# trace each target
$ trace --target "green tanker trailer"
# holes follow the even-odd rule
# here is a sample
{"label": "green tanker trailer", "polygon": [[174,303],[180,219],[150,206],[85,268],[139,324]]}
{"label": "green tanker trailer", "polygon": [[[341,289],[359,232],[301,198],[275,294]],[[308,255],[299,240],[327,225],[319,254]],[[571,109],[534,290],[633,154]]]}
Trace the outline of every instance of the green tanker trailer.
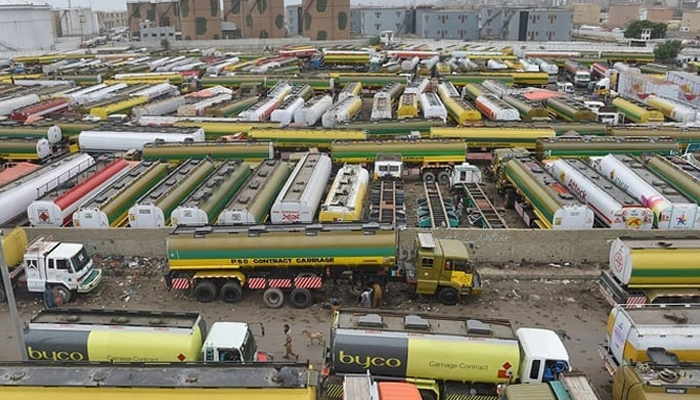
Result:
{"label": "green tanker trailer", "polygon": [[248,164],[230,160],[223,163],[182,202],[171,214],[171,226],[208,224],[214,222],[227,204],[251,174],[251,170]]}
{"label": "green tanker trailer", "polygon": [[582,102],[573,99],[551,98],[546,100],[546,106],[550,113],[559,118],[571,122],[580,122],[584,121],[595,122],[597,119],[597,115],[586,107]]}
{"label": "green tanker trailer", "polygon": [[209,141],[205,142],[183,143],[150,143],[145,145],[142,151],[141,157],[145,160],[155,160],[176,162],[192,158],[196,159],[200,159],[208,157],[214,160],[240,160],[248,162],[259,162],[266,159],[274,158],[274,149],[271,142],[218,142]]}
{"label": "green tanker trailer", "polygon": [[[333,141],[330,147],[332,161],[339,164],[352,163],[361,163],[369,170],[373,170],[374,178],[390,175],[396,178],[402,178],[404,168],[409,172],[418,172],[424,181],[438,181],[444,183],[449,182],[454,165],[460,164],[466,161],[467,153],[467,145],[463,140],[455,139],[421,139],[417,140],[356,141]],[[374,164],[372,169],[366,164]]]}
{"label": "green tanker trailer", "polygon": [[561,136],[552,138],[537,138],[535,148],[535,155],[538,160],[549,158],[570,158],[593,157],[602,157],[608,154],[626,154],[630,155],[657,154],[669,155],[678,154],[680,150],[677,140],[670,137],[615,137],[593,136]]}
{"label": "green tanker trailer", "polygon": [[238,114],[244,110],[249,108],[253,105],[258,102],[258,97],[251,97],[244,99],[231,101],[224,104],[224,105],[212,107],[207,108],[204,112],[204,117],[232,117]]}
{"label": "green tanker trailer", "polygon": [[373,283],[383,284],[389,281],[405,282],[414,285],[416,294],[435,295],[442,304],[453,305],[458,303],[462,295],[476,295],[481,293],[481,278],[469,257],[468,250],[461,241],[437,239],[430,233],[419,233],[415,240],[413,259],[416,263],[402,262],[397,264],[400,242],[398,234],[390,225],[367,224],[297,225],[290,224],[245,227],[231,226],[176,227],[168,237],[167,252],[169,267],[166,282],[169,288],[190,290],[199,302],[212,302],[219,294],[224,301],[234,303],[242,298],[244,288],[264,290],[263,301],[267,307],[276,308],[283,305],[286,290],[293,307],[306,308],[312,303],[311,290],[320,288],[326,278],[336,283],[348,282],[355,294]]}
{"label": "green tanker trailer", "polygon": [[700,170],[683,159],[679,157],[662,157],[658,155],[645,161],[646,165],[650,170],[654,171],[678,190],[691,199],[700,204]]}

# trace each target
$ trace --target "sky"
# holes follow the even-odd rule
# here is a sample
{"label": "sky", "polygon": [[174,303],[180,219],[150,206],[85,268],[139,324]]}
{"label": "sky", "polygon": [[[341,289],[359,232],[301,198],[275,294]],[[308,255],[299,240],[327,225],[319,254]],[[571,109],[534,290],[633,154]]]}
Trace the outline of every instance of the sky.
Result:
{"label": "sky", "polygon": [[[90,7],[94,10],[99,11],[126,11],[126,0],[71,0],[71,5],[74,7]],[[351,1],[351,5],[389,6],[412,5],[424,3],[432,3],[431,1],[423,0],[361,0],[359,1]],[[68,0],[39,0],[56,7],[68,7]],[[284,0],[286,5],[301,4],[301,0]]]}

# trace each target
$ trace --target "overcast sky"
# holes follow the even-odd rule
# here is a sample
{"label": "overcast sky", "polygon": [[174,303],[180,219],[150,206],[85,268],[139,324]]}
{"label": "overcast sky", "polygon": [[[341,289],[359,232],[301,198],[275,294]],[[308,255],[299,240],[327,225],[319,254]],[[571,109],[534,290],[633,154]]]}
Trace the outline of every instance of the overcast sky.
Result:
{"label": "overcast sky", "polygon": [[[126,10],[126,0],[71,0],[70,2],[73,7],[80,6],[91,7],[95,10],[104,11],[115,11]],[[427,0],[351,0],[351,4],[356,5],[386,6],[391,5],[411,5],[434,2]],[[53,6],[62,7],[67,7],[69,0],[41,0]],[[285,4],[288,5],[301,4],[301,0],[285,0]]]}

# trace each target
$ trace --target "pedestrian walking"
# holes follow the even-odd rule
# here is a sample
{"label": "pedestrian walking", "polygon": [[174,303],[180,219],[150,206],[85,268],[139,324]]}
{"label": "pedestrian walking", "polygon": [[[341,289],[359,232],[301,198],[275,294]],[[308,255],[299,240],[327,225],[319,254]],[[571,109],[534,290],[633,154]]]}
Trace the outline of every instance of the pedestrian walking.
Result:
{"label": "pedestrian walking", "polygon": [[365,308],[371,308],[372,302],[372,292],[370,288],[366,288],[365,291],[362,292],[360,296],[359,303],[360,307]]}
{"label": "pedestrian walking", "polygon": [[45,290],[43,294],[43,299],[45,308],[48,309],[56,308],[57,304],[55,295],[54,291],[48,283],[45,286]]}
{"label": "pedestrian walking", "polygon": [[285,341],[284,348],[285,346],[285,354],[282,358],[289,359],[293,356],[297,361],[300,355],[294,353],[292,347],[293,339],[291,335],[291,330],[289,325],[285,323],[284,327]]}

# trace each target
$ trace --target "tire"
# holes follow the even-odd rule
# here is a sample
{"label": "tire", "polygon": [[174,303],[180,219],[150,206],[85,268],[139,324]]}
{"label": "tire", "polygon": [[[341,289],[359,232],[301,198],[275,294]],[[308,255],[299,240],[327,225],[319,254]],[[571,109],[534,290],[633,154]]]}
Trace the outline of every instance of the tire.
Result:
{"label": "tire", "polygon": [[68,288],[63,285],[53,285],[52,287],[58,294],[63,300],[63,304],[65,304],[69,303],[72,299],[72,293]]}
{"label": "tire", "polygon": [[284,294],[282,290],[278,288],[267,288],[263,294],[263,301],[266,307],[274,309],[279,308],[284,304]]}
{"label": "tire", "polygon": [[429,171],[426,171],[422,173],[422,178],[423,182],[435,182],[436,178],[435,174],[433,172]]}
{"label": "tire", "polygon": [[229,303],[235,303],[239,302],[242,298],[243,292],[242,288],[238,281],[233,280],[228,282],[223,285],[220,291],[220,297],[224,302]]}
{"label": "tire", "polygon": [[310,291],[305,288],[294,288],[291,292],[289,296],[290,302],[295,308],[302,309],[306,308],[310,306],[312,301],[312,297]]}
{"label": "tire", "polygon": [[441,184],[449,184],[451,179],[450,174],[446,171],[442,171],[438,173],[437,178],[438,182]]}
{"label": "tire", "polygon": [[195,287],[194,292],[195,298],[200,302],[204,303],[208,303],[213,302],[216,298],[216,287],[214,282],[207,280],[199,282]]}
{"label": "tire", "polygon": [[444,305],[452,306],[457,304],[460,300],[460,296],[459,292],[455,289],[450,287],[444,287],[439,290],[438,295],[438,300]]}

